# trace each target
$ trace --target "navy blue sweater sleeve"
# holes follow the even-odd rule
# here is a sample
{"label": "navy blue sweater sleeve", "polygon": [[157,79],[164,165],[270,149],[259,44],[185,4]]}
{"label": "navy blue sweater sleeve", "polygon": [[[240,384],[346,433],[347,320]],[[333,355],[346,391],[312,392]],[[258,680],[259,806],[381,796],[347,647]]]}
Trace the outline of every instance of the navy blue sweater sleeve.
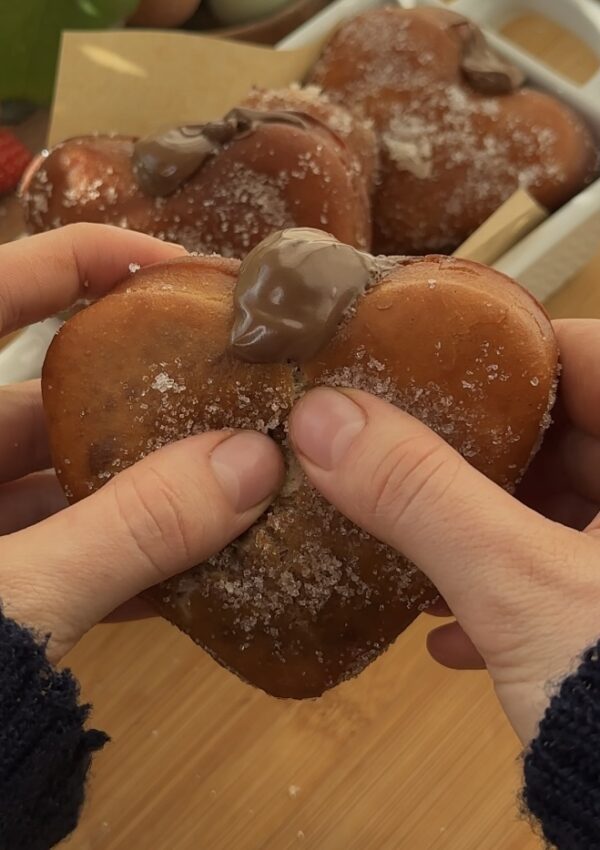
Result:
{"label": "navy blue sweater sleeve", "polygon": [[522,797],[525,807],[538,822],[547,841],[560,850],[600,850],[600,642],[585,653],[576,673],[566,678],[552,699],[541,722],[538,734],[525,756],[524,765],[525,785]]}
{"label": "navy blue sweater sleeve", "polygon": [[0,850],[48,850],[75,829],[84,796],[85,781],[93,753],[102,747],[108,739],[104,733],[83,728],[90,710],[90,705],[80,705],[78,684],[69,670],[55,670],[46,659],[45,646],[37,642],[33,634],[3,615],[0,609]]}

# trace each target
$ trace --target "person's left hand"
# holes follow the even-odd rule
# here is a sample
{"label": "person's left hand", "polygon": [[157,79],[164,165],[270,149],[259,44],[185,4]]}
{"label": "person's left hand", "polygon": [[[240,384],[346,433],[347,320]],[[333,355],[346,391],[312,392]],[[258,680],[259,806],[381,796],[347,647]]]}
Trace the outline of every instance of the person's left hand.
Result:
{"label": "person's left hand", "polygon": [[[20,385],[0,388],[0,603],[6,615],[44,635],[50,635],[47,654],[56,661],[94,624],[151,585],[203,561],[222,548],[254,522],[281,484],[284,464],[274,442],[255,432],[203,433],[164,448],[124,472],[84,501],[68,508],[52,466],[38,380]],[[182,248],[136,233],[102,225],[78,224],[0,247],[0,331],[2,335],[67,309],[81,298],[98,299],[126,276],[132,263],[143,266],[187,253]]]}

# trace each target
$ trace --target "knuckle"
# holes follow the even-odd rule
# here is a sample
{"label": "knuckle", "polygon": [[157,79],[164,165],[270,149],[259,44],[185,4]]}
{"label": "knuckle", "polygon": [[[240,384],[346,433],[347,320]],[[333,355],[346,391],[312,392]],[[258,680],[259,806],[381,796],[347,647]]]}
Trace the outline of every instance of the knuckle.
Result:
{"label": "knuckle", "polygon": [[118,228],[101,223],[89,222],[73,222],[65,225],[61,228],[62,234],[68,244],[73,252],[78,263],[78,253],[81,248],[86,245],[95,243],[98,239],[105,235],[112,234],[114,238],[119,236],[123,231]]}
{"label": "knuckle", "polygon": [[62,232],[64,237],[71,242],[77,242],[93,234],[97,227],[98,226],[88,222],[74,222],[63,225]]}
{"label": "knuckle", "polygon": [[452,485],[459,468],[460,459],[454,457],[443,443],[427,435],[415,437],[392,444],[378,458],[371,474],[371,482],[368,490],[366,510],[369,515],[390,519],[395,523],[402,522],[410,511],[430,510]]}
{"label": "knuckle", "polygon": [[150,466],[142,474],[114,478],[114,495],[119,517],[133,543],[144,559],[156,572],[159,580],[165,577],[165,566],[175,562],[190,562],[192,550],[190,530],[185,520],[181,498],[173,484],[154,467]]}

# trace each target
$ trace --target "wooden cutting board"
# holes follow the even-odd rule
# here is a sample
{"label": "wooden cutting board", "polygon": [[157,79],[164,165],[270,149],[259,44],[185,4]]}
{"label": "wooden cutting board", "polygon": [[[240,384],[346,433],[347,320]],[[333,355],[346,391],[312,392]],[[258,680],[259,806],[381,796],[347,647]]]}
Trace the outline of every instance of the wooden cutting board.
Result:
{"label": "wooden cutting board", "polygon": [[[95,759],[82,825],[66,846],[74,850],[364,850],[539,850],[542,846],[516,812],[520,778],[519,747],[498,706],[485,673],[449,672],[432,663],[424,648],[424,639],[434,620],[423,615],[365,674],[315,702],[298,704],[275,701],[235,680],[168,624],[157,619],[96,627],[67,659],[81,681],[84,698],[95,703],[94,724],[110,733],[114,741]],[[530,17],[509,25],[510,36],[581,82],[596,68],[587,49],[553,26]],[[600,253],[548,306],[554,316],[600,316]],[[18,217],[13,205],[4,206],[4,239],[18,231]]]}

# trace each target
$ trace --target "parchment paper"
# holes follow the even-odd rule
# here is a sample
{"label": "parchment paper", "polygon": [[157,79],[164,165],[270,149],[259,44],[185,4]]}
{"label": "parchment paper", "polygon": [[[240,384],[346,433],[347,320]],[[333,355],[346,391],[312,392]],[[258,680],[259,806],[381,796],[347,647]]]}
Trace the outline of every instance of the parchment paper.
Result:
{"label": "parchment paper", "polygon": [[112,132],[140,135],[155,131],[162,127],[216,119],[239,102],[253,85],[264,87],[280,87],[301,79],[306,74],[318,52],[318,45],[292,51],[282,51],[187,33],[145,31],[113,31],[109,32],[69,32],[64,34],[48,140],[50,145],[73,136],[94,132]]}

